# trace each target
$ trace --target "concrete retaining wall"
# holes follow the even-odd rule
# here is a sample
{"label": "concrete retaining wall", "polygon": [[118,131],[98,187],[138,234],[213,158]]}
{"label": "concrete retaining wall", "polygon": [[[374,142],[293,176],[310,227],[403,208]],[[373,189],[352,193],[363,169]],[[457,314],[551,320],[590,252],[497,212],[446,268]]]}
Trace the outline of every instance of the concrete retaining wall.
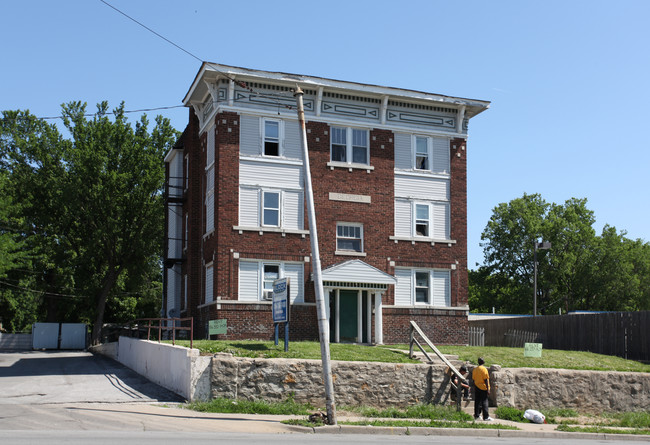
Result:
{"label": "concrete retaining wall", "polygon": [[201,357],[197,349],[190,349],[183,347],[126,337],[119,337],[119,343],[103,345],[99,347],[93,347],[91,351],[108,356],[116,360],[154,382],[180,395],[189,401],[204,400],[210,399],[210,382],[209,377],[211,357]]}

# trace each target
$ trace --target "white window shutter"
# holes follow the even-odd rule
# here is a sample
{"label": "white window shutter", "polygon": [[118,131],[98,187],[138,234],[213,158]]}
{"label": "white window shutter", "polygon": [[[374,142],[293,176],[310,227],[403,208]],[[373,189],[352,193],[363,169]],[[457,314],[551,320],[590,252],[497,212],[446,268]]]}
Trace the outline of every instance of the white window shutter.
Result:
{"label": "white window shutter", "polygon": [[395,277],[398,281],[395,285],[395,300],[394,304],[397,306],[412,306],[415,299],[411,292],[414,292],[412,284],[412,269],[395,269]]}
{"label": "white window shutter", "polygon": [[260,190],[251,188],[240,187],[239,194],[239,225],[245,227],[259,227],[261,224],[259,216],[260,204],[259,202],[260,198]]}
{"label": "white window shutter", "polygon": [[449,168],[450,160],[449,158],[450,154],[450,146],[449,139],[440,137],[432,137],[433,153],[433,166],[432,171],[435,173],[450,173],[450,166]]}
{"label": "white window shutter", "polygon": [[290,263],[284,265],[284,277],[290,278],[290,303],[299,302],[304,302],[304,268],[303,264]]}
{"label": "white window shutter", "polygon": [[405,133],[394,133],[394,146],[395,168],[402,170],[409,170],[413,168],[412,150],[411,143],[412,136]]}
{"label": "white window shutter", "polygon": [[261,154],[262,139],[261,128],[261,119],[257,117],[245,115],[240,115],[240,152],[242,155],[257,156]]}
{"label": "white window shutter", "polygon": [[450,239],[450,226],[449,203],[439,202],[432,203],[433,211],[433,238],[441,240],[446,240]]}
{"label": "white window shutter", "polygon": [[286,120],[288,121],[283,121],[284,125],[284,157],[292,159],[302,159],[302,155],[300,127],[298,121]]}
{"label": "white window shutter", "polygon": [[395,213],[394,218],[395,228],[394,232],[395,236],[404,237],[410,237],[412,229],[412,217],[411,202],[407,200],[395,199]]}
{"label": "white window shutter", "polygon": [[450,307],[450,270],[433,270],[433,306],[439,306]]}
{"label": "white window shutter", "polygon": [[258,301],[260,298],[260,289],[259,287],[260,275],[259,271],[260,263],[256,261],[248,261],[240,260],[239,265],[239,294],[238,301]]}

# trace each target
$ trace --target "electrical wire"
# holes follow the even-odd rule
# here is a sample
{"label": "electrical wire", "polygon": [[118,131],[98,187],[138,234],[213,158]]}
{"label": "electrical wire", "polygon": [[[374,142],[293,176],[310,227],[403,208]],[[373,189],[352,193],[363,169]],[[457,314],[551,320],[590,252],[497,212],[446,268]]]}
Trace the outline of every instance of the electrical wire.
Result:
{"label": "electrical wire", "polygon": [[217,66],[210,62],[206,62],[188,50],[175,43],[142,23],[109,3],[105,0],[99,0],[99,1],[140,26],[185,53],[202,63],[204,62],[217,72],[236,84],[254,94],[264,97],[268,97],[275,101],[278,106],[282,106],[288,109],[293,109],[293,107],[289,105],[281,103],[277,98],[278,97],[286,98],[286,95],[263,93],[255,90],[249,86],[244,82],[236,80],[235,78],[220,70]]}

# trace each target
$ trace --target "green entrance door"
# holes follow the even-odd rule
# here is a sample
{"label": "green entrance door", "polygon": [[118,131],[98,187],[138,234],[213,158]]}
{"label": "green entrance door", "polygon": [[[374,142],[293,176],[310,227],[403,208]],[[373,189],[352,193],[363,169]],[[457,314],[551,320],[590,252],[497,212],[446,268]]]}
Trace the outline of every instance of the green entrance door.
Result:
{"label": "green entrance door", "polygon": [[339,307],[339,318],[340,324],[339,333],[341,342],[357,342],[358,328],[358,292],[355,290],[340,290]]}

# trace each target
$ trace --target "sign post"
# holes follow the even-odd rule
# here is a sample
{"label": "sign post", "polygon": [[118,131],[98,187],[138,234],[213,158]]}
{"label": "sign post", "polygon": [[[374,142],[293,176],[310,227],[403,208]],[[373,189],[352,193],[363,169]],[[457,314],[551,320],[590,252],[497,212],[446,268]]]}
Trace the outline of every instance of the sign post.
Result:
{"label": "sign post", "polygon": [[284,351],[288,353],[289,332],[290,293],[289,292],[290,278],[281,278],[273,282],[273,289],[272,310],[273,320],[275,327],[275,345],[278,345],[279,341],[279,327],[280,323],[284,323],[285,327],[285,338]]}

